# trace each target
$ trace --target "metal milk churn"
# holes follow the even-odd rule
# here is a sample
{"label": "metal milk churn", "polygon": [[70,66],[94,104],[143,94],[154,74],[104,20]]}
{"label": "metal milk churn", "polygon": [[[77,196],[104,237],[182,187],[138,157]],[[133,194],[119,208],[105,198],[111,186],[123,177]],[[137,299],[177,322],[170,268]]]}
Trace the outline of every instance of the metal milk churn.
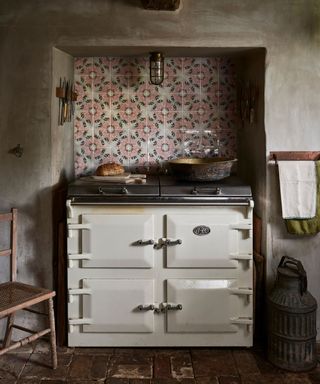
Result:
{"label": "metal milk churn", "polygon": [[307,290],[307,280],[306,273],[300,261],[288,256],[283,256],[279,264],[277,271],[277,279],[273,289],[270,294],[268,300],[268,357],[271,362],[277,366],[284,369],[297,372],[309,370],[317,366],[316,348],[316,315],[317,303],[313,296]]}

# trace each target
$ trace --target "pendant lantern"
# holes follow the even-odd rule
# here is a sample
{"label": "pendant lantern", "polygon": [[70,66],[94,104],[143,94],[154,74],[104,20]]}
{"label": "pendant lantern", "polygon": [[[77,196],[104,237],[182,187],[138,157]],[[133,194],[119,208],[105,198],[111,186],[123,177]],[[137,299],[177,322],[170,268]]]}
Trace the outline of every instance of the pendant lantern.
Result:
{"label": "pendant lantern", "polygon": [[159,85],[163,82],[164,78],[164,57],[162,53],[160,52],[151,52],[150,55],[150,82],[155,85]]}

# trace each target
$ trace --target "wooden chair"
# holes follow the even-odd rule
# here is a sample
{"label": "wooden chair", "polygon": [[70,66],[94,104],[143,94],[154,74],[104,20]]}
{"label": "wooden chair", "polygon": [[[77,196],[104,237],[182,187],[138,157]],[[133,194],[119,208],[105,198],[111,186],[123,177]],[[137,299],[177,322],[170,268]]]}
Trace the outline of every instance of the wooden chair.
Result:
{"label": "wooden chair", "polygon": [[[10,261],[11,277],[9,282],[0,284],[0,319],[8,317],[5,335],[2,349],[0,349],[0,355],[31,342],[45,335],[50,333],[50,338],[52,362],[53,370],[57,367],[56,341],[53,303],[54,291],[25,284],[16,281],[16,273],[17,265],[16,261],[17,247],[17,209],[12,209],[11,213],[0,214],[0,222],[11,222],[10,239],[10,249],[0,250],[0,256],[10,256]],[[25,310],[36,314],[49,316],[49,328],[39,331],[33,331],[21,326],[14,324],[15,313],[19,310]],[[24,338],[17,342],[11,344],[11,337],[13,328],[32,334],[31,336]],[[43,301],[47,301],[48,309],[48,315],[30,308],[32,306]]]}

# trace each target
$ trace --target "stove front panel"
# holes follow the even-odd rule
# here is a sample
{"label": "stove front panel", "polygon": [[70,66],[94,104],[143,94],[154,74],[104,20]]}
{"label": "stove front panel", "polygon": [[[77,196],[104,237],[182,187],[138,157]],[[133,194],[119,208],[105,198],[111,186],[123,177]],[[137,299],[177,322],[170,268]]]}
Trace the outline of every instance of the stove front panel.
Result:
{"label": "stove front panel", "polygon": [[[69,346],[127,346],[252,346],[252,285],[252,206],[189,206],[91,205],[72,204],[68,203],[68,291],[69,295],[68,314],[69,327],[68,340]],[[190,266],[168,267],[169,260],[184,264]],[[215,237],[205,240],[208,230],[200,225],[209,227]],[[217,255],[213,251],[212,242],[219,244]],[[199,239],[200,243],[193,247],[192,236]],[[140,240],[148,242],[133,246],[129,244]],[[178,249],[185,246],[183,253]],[[177,253],[167,254],[168,250]],[[155,244],[150,244],[152,238]]]}

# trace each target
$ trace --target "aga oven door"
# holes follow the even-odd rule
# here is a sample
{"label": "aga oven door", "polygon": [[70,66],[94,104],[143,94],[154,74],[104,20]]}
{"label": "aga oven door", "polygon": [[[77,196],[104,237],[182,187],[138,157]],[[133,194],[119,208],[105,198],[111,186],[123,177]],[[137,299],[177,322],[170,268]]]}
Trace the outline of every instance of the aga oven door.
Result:
{"label": "aga oven door", "polygon": [[83,318],[87,319],[88,324],[82,326],[82,331],[91,333],[96,332],[101,333],[106,332],[110,333],[114,332],[123,333],[149,333],[154,331],[154,315],[152,309],[147,307],[154,302],[154,281],[150,279],[92,279],[83,279],[83,289],[87,293],[83,295]]}
{"label": "aga oven door", "polygon": [[153,244],[154,240],[154,216],[150,214],[148,215],[88,215],[84,214],[82,217],[82,253],[88,255],[88,260],[82,260],[82,267],[87,268],[97,268],[101,267],[108,268],[152,268],[154,263],[154,249]]}
{"label": "aga oven door", "polygon": [[169,279],[167,282],[167,332],[210,333],[234,333],[239,331],[239,325],[252,325],[252,289],[238,289],[236,279]]}
{"label": "aga oven door", "polygon": [[239,231],[234,229],[234,224],[239,223],[241,216],[238,212],[234,212],[230,212],[207,214],[172,214],[166,215],[166,232],[167,244],[164,249],[166,253],[166,267],[171,268],[237,268],[239,262],[234,259],[234,255],[239,255],[239,241],[241,241],[242,235]]}

